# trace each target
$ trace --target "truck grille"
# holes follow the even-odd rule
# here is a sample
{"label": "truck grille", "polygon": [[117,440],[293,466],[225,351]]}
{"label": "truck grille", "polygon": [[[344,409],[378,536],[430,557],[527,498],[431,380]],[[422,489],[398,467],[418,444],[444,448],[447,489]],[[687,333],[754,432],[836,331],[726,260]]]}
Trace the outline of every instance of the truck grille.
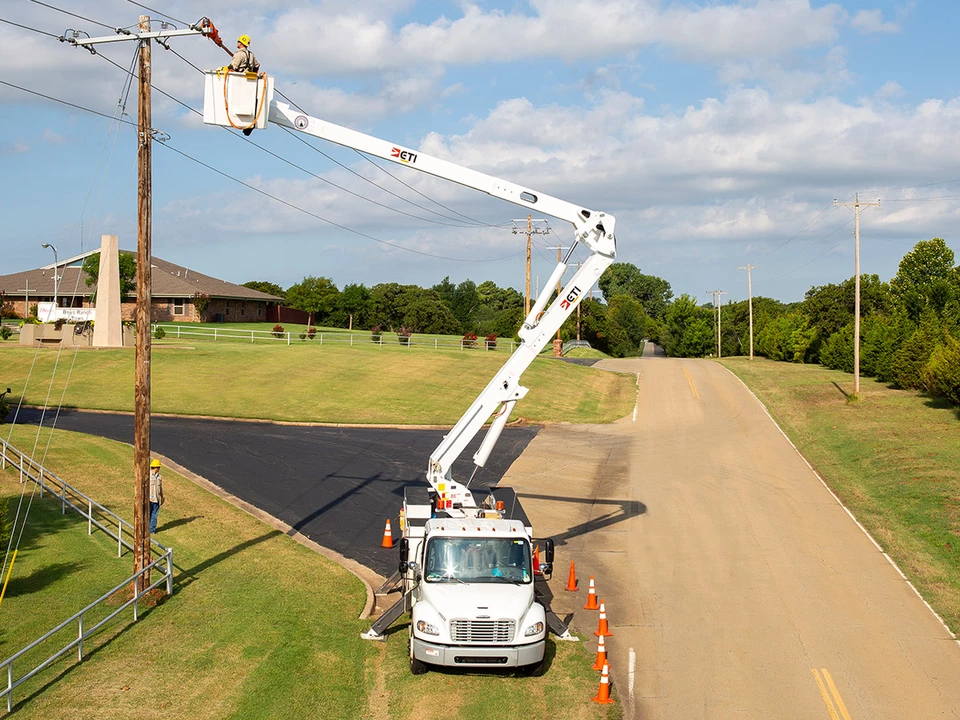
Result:
{"label": "truck grille", "polygon": [[513,641],[515,630],[515,623],[511,620],[452,620],[451,625],[451,633],[453,642],[468,643],[501,643]]}

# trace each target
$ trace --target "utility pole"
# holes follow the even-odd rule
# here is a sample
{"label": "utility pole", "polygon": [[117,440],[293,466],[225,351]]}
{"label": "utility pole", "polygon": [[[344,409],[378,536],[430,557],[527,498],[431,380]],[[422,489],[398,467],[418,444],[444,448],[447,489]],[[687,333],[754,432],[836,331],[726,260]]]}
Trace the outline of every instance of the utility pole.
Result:
{"label": "utility pole", "polygon": [[838,203],[835,198],[834,202],[835,206],[853,207],[855,214],[855,300],[854,341],[854,397],[859,397],[860,381],[860,364],[859,360],[860,352],[860,242],[860,213],[861,207],[880,206],[880,198],[875,202],[863,203],[859,202],[859,195],[857,192],[854,203]]}
{"label": "utility pole", "polygon": [[[138,235],[136,316],[134,446],[134,569],[137,574],[150,564],[149,500],[151,352],[150,317],[152,299],[151,295],[152,173],[152,143],[155,131],[152,127],[151,98],[151,38],[156,38],[163,45],[169,37],[194,35],[207,36],[223,48],[213,25],[206,18],[199,24],[183,29],[168,29],[165,22],[161,31],[152,33],[150,16],[140,15],[137,33],[119,31],[116,36],[71,39],[71,44],[95,52],[93,45],[134,40],[138,42]],[[144,591],[150,584],[150,572],[138,577],[136,591]]]}
{"label": "utility pole", "polygon": [[722,345],[721,322],[721,311],[720,296],[727,293],[726,291],[718,290],[706,291],[714,297],[714,304],[716,311],[716,346],[718,359],[722,357]]}
{"label": "utility pole", "polygon": [[[563,246],[557,245],[559,246],[550,246],[545,249],[556,249],[558,253],[558,263],[562,262],[561,252],[567,248]],[[558,297],[562,290],[562,278],[558,279],[557,286],[557,291]],[[560,340],[560,330],[558,327],[556,340]]]}
{"label": "utility pole", "polygon": [[25,288],[17,291],[25,292],[25,300],[24,319],[29,318],[29,290],[30,292],[29,284],[28,279],[25,283]]}
{"label": "utility pole", "polygon": [[746,266],[738,266],[738,269],[746,270],[748,274],[748,293],[749,323],[750,359],[751,361],[754,357],[753,315],[752,304],[752,288],[751,269],[759,269],[760,265],[754,266],[748,263]]}
{"label": "utility pole", "polygon": [[[138,573],[150,564],[149,493],[151,410],[151,336],[150,332],[152,241],[152,127],[151,86],[151,43],[149,38],[140,40],[138,58],[139,94],[138,111],[138,247],[136,310],[135,396],[134,439],[135,489],[134,546],[134,570]],[[149,16],[139,16],[139,33],[149,33],[151,29]],[[142,592],[150,585],[150,572],[139,576],[137,591]]]}
{"label": "utility pole", "polygon": [[[549,232],[549,228],[545,219],[534,219],[528,214],[526,221],[526,228],[525,232],[527,241],[526,250],[525,293],[525,310],[524,317],[528,316],[530,311],[530,298],[531,262],[532,235],[544,235]],[[512,220],[513,226],[512,233],[517,234],[523,232],[518,224],[524,222],[521,220]]]}

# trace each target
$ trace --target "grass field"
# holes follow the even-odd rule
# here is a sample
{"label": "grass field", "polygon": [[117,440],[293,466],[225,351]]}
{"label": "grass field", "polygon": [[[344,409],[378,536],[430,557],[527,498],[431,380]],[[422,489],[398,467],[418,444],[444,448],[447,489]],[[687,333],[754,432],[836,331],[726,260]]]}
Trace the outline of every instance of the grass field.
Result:
{"label": "grass field", "polygon": [[[589,700],[596,692],[597,673],[589,669],[593,659],[581,643],[550,643],[551,665],[545,678],[438,671],[414,678],[407,669],[406,626],[400,620],[385,645],[359,639],[370,623],[356,619],[366,598],[361,583],[340,567],[168,470],[164,482],[167,499],[159,518],[158,539],[175,549],[175,594],[133,624],[129,614],[85,645],[85,662],[63,661],[17,692],[18,717],[51,719],[84,717],[223,718],[482,718],[551,717],[571,720],[620,717],[619,705],[601,708]],[[59,503],[48,497],[36,499],[7,598],[0,607],[0,655],[6,657],[24,643],[59,622],[133,572],[131,554],[116,560],[116,545],[102,534],[86,535],[86,523],[78,516],[61,516]],[[46,462],[57,474],[130,519],[132,448],[105,440],[57,430]],[[0,494],[12,496],[19,494],[17,476],[0,471]],[[32,447],[36,429],[18,428],[12,440],[20,447]]]}
{"label": "grass field", "polygon": [[[290,346],[208,342],[189,347],[178,345],[155,345],[152,360],[152,408],[154,412],[297,421],[374,424],[453,424],[509,356],[505,352],[406,349],[400,346],[295,344]],[[64,351],[58,355],[57,349],[8,346],[0,347],[0,385],[11,387],[16,397],[26,385],[25,403],[57,405],[62,395],[65,407],[133,411],[133,349]],[[560,421],[591,423],[608,423],[630,413],[636,391],[628,377],[538,357],[522,379],[530,391],[513,416],[539,422]],[[49,381],[55,367],[56,375],[52,387]]]}
{"label": "grass field", "polygon": [[955,632],[960,631],[960,424],[957,409],[912,391],[895,390],[870,378],[861,378],[861,400],[849,403],[846,396],[853,392],[852,375],[815,366],[733,358],[721,361],[754,391],[801,452]]}

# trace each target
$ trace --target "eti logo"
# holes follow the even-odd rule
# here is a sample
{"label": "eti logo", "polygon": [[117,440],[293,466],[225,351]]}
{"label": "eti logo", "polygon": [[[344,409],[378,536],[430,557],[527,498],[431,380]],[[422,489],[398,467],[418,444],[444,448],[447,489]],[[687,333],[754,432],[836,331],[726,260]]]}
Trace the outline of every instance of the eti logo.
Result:
{"label": "eti logo", "polygon": [[576,286],[574,286],[565,298],[561,302],[560,307],[563,309],[568,309],[574,301],[575,303],[581,292],[581,290]]}
{"label": "eti logo", "polygon": [[392,147],[391,156],[398,159],[402,162],[409,163],[415,163],[417,159],[417,154],[412,152],[395,147]]}

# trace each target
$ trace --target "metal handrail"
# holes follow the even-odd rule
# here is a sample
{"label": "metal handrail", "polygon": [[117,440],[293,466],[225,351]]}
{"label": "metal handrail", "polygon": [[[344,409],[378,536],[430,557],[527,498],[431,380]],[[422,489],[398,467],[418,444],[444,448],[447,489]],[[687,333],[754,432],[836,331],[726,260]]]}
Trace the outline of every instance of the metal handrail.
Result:
{"label": "metal handrail", "polygon": [[[83,660],[82,642],[133,603],[134,609],[133,618],[135,622],[139,619],[139,598],[162,583],[166,583],[168,596],[173,593],[173,550],[162,545],[150,537],[151,554],[157,556],[151,563],[45,634],[0,663],[0,672],[6,666],[7,684],[5,689],[0,686],[0,697],[6,696],[8,713],[12,710],[12,690],[44,669],[74,647],[78,647],[78,662]],[[132,543],[123,538],[124,525],[129,529],[129,537],[133,538],[133,526],[102,505],[64,481],[8,442],[0,437],[0,469],[5,469],[8,463],[19,471],[21,483],[30,480],[37,484],[42,496],[44,489],[60,499],[62,514],[69,507],[88,519],[88,534],[92,534],[94,525],[118,541],[118,557],[122,556],[123,548],[133,549]],[[73,622],[78,622],[78,634],[76,638],[18,679],[14,680],[14,662],[30,650],[36,647]],[[155,567],[163,568],[163,576],[144,589],[136,591],[133,597],[90,628],[84,629],[83,620],[85,615],[127,585],[133,583],[139,584],[139,578]],[[111,528],[115,523],[116,532]]]}
{"label": "metal handrail", "polygon": [[[6,696],[8,713],[13,709],[13,690],[36,675],[74,647],[78,647],[78,662],[83,661],[83,641],[95,633],[121,612],[132,604],[134,608],[133,617],[135,623],[139,618],[139,600],[143,595],[165,582],[167,586],[167,595],[173,595],[173,550],[169,547],[164,554],[144,568],[119,584],[96,600],[31,643],[0,663],[0,671],[6,667],[7,681],[7,688],[0,687],[0,697]],[[78,636],[18,679],[14,680],[14,662],[25,654],[74,622],[78,623]],[[138,579],[162,563],[166,564],[163,576],[143,590],[137,590],[132,598],[124,603],[90,628],[84,629],[83,620],[85,615],[119,591],[132,583],[139,585]]]}
{"label": "metal handrail", "polygon": [[[68,506],[88,519],[88,534],[92,534],[94,526],[118,541],[118,557],[122,557],[123,547],[133,551],[132,542],[124,538],[124,528],[128,528],[128,535],[132,540],[134,526],[104,506],[70,485],[7,441],[0,438],[0,469],[5,469],[8,463],[19,470],[21,483],[30,480],[37,484],[42,498],[44,490],[60,498],[63,515]],[[150,541],[151,553],[159,557],[166,553],[167,548],[151,537]]]}

